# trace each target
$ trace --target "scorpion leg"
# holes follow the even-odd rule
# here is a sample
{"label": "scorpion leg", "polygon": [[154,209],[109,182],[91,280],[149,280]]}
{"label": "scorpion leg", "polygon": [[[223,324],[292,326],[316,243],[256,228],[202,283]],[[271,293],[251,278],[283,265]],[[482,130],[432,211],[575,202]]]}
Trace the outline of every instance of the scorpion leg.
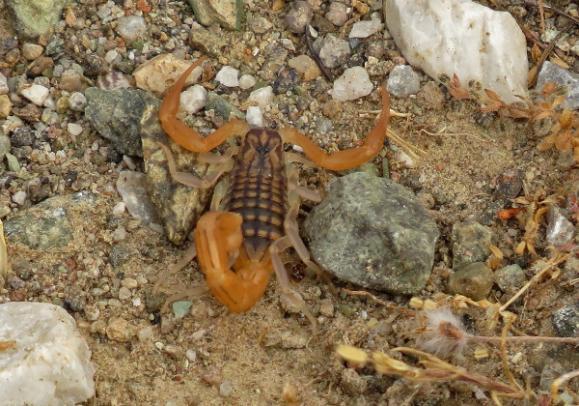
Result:
{"label": "scorpion leg", "polygon": [[282,294],[286,300],[290,302],[301,311],[310,322],[315,330],[317,326],[317,322],[315,318],[308,308],[305,302],[299,293],[291,287],[287,271],[280,257],[281,253],[292,246],[291,240],[286,236],[278,239],[272,243],[269,249],[273,268]]}
{"label": "scorpion leg", "polygon": [[[248,310],[263,296],[272,272],[271,258],[267,255],[259,261],[249,260],[244,250],[240,250],[243,239],[241,228],[242,218],[238,213],[211,211],[204,214],[199,221],[195,230],[195,238],[201,270],[205,275],[207,284],[210,290],[217,299],[235,313],[240,313]],[[235,256],[234,268],[235,272],[230,269],[230,264]]]}
{"label": "scorpion leg", "polygon": [[231,170],[234,161],[230,159],[228,161],[215,171],[204,177],[198,177],[190,173],[179,171],[177,169],[176,162],[173,154],[169,147],[161,143],[157,143],[163,150],[167,158],[169,170],[171,176],[173,180],[186,186],[197,188],[208,188],[213,186],[225,172]]}
{"label": "scorpion leg", "polygon": [[224,141],[233,136],[242,136],[246,134],[249,129],[248,124],[241,120],[237,119],[231,120],[208,136],[204,137],[177,118],[177,114],[179,110],[180,98],[180,94],[185,84],[188,77],[195,67],[201,64],[205,58],[200,58],[183,73],[171,88],[167,91],[160,108],[159,115],[162,127],[172,140],[183,148],[193,152],[208,152],[223,143]]}
{"label": "scorpion leg", "polygon": [[376,125],[366,138],[362,146],[327,154],[307,137],[294,128],[287,127],[283,128],[278,131],[285,142],[299,145],[304,150],[304,154],[317,165],[327,169],[339,171],[354,168],[376,157],[382,148],[386,137],[387,127],[389,119],[389,95],[385,89],[381,86],[380,90],[382,99],[382,109]]}

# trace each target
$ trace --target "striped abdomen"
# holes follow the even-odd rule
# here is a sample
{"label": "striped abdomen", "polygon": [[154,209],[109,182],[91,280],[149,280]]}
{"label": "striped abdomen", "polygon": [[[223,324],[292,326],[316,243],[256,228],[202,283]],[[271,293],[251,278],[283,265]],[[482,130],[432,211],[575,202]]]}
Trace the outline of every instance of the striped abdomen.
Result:
{"label": "striped abdomen", "polygon": [[250,259],[260,259],[271,243],[283,235],[283,223],[286,212],[286,190],[287,186],[283,161],[283,141],[277,132],[264,129],[253,129],[246,136],[231,174],[231,185],[225,210],[240,213],[243,219],[242,230],[244,238],[244,245]]}

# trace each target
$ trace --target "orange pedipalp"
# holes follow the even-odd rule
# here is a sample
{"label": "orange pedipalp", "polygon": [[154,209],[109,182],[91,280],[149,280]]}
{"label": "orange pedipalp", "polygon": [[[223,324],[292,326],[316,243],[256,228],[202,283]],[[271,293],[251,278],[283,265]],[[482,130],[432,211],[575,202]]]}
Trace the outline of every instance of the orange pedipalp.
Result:
{"label": "orange pedipalp", "polygon": [[328,154],[310,140],[310,139],[293,128],[283,128],[278,131],[286,143],[292,143],[300,146],[304,150],[304,154],[313,162],[322,167],[331,170],[347,170],[358,166],[371,160],[376,157],[382,148],[387,134],[387,127],[390,115],[389,112],[389,97],[388,93],[384,87],[379,88],[382,99],[382,110],[375,126],[363,142],[362,146],[349,149]]}
{"label": "orange pedipalp", "polygon": [[187,126],[176,117],[179,110],[181,92],[191,72],[205,60],[205,57],[200,57],[191,65],[167,91],[160,107],[159,116],[162,128],[175,143],[188,150],[194,152],[208,152],[220,145],[230,137],[238,135],[243,135],[247,132],[249,128],[247,124],[241,120],[237,119],[232,119],[210,135],[206,137],[201,136],[198,132]]}

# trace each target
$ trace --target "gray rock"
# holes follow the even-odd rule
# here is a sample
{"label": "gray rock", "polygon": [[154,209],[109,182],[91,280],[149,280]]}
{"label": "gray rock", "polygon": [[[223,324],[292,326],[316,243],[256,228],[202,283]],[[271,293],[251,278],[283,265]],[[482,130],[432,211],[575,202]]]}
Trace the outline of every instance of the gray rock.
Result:
{"label": "gray rock", "polygon": [[7,136],[0,130],[0,163],[6,154],[10,152],[11,148],[11,142],[9,137]]}
{"label": "gray rock", "polygon": [[327,34],[322,43],[319,53],[319,57],[324,65],[329,68],[335,68],[345,63],[351,55],[351,51],[349,43],[342,39],[338,38],[332,34]]}
{"label": "gray rock", "polygon": [[315,208],[305,222],[305,231],[311,242],[310,247],[314,259],[324,268],[340,279],[365,287],[394,293],[409,294],[420,292],[430,275],[434,257],[435,243],[439,235],[436,225],[410,191],[388,179],[375,177],[363,172],[358,172],[340,178],[331,185],[329,193],[322,203]]}
{"label": "gray rock", "polygon": [[285,22],[288,29],[290,31],[297,34],[301,34],[304,33],[306,25],[310,23],[313,17],[313,10],[311,6],[308,2],[299,0],[301,1],[294,1],[290,4],[289,9],[285,17]]}
{"label": "gray rock", "polygon": [[87,100],[85,111],[85,116],[101,136],[110,140],[118,151],[124,154],[143,157],[143,150],[141,144],[141,132],[145,131],[142,121],[145,110],[158,109],[159,101],[153,96],[143,90],[131,89],[104,90],[96,88],[88,88],[85,93]]}
{"label": "gray rock", "polygon": [[567,89],[567,96],[565,102],[561,105],[562,107],[574,110],[579,108],[579,75],[562,68],[548,61],[545,61],[539,74],[536,87],[537,90],[542,90],[545,84],[552,82],[560,86],[565,86]]}
{"label": "gray rock", "polygon": [[14,26],[19,35],[24,38],[33,39],[39,36],[50,32],[60,19],[63,8],[67,0],[6,0],[5,3],[11,15]]}
{"label": "gray rock", "polygon": [[215,110],[216,114],[222,117],[226,120],[229,120],[230,116],[237,117],[243,119],[244,115],[240,110],[230,103],[223,97],[214,92],[208,92],[207,97],[207,102],[204,110]]}
{"label": "gray rock", "polygon": [[122,17],[117,20],[117,25],[116,30],[119,34],[124,39],[129,42],[131,42],[143,37],[147,31],[147,26],[145,20],[142,16],[131,15]]}
{"label": "gray rock", "polygon": [[506,293],[514,293],[520,289],[526,282],[526,277],[524,272],[520,266],[516,264],[512,264],[499,269],[495,273],[495,281],[501,290]]}
{"label": "gray rock", "polygon": [[335,1],[329,4],[328,11],[325,16],[331,23],[337,26],[343,26],[348,19],[348,7],[346,4],[339,2]]}
{"label": "gray rock", "polygon": [[463,267],[451,275],[449,279],[448,286],[451,293],[464,295],[474,300],[482,300],[489,294],[493,284],[493,273],[483,262],[476,262]]}
{"label": "gray rock", "polygon": [[123,200],[129,213],[135,218],[139,219],[143,224],[151,226],[154,230],[156,224],[161,224],[156,211],[147,191],[147,179],[146,175],[140,172],[132,171],[121,171],[117,180],[117,189]]}
{"label": "gray rock", "polygon": [[37,250],[52,250],[66,247],[76,237],[78,233],[82,233],[82,227],[74,227],[79,218],[83,218],[90,214],[90,210],[97,203],[97,197],[89,192],[80,192],[75,194],[50,198],[37,205],[17,213],[6,220],[4,226],[7,240],[13,244],[22,244],[29,248]]}
{"label": "gray rock", "polygon": [[466,265],[476,262],[484,262],[490,254],[489,247],[491,243],[492,233],[489,228],[475,222],[467,222],[465,223],[458,223],[454,224],[452,233],[453,259],[453,268],[456,270]]}
{"label": "gray rock", "polygon": [[420,89],[420,79],[418,74],[408,65],[397,65],[392,70],[387,81],[387,90],[393,95],[397,97],[406,97],[417,93]]}
{"label": "gray rock", "polygon": [[174,154],[178,170],[202,176],[206,176],[208,165],[197,161],[197,156],[183,149],[170,141],[161,128],[158,116],[158,107],[151,104],[143,112],[142,138],[147,187],[151,199],[170,241],[176,244],[181,244],[187,237],[210,199],[210,190],[204,189],[190,188],[174,181],[169,174],[167,158],[158,143],[162,143],[169,146]]}
{"label": "gray rock", "polygon": [[565,306],[556,311],[553,315],[552,320],[553,325],[555,330],[559,336],[564,337],[579,337],[579,302],[574,304]]}

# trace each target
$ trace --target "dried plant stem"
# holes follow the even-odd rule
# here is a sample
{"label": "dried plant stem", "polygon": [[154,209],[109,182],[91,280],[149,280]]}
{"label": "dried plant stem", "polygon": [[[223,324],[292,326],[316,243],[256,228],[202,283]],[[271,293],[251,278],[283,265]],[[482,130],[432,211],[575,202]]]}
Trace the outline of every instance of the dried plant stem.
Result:
{"label": "dried plant stem", "polygon": [[579,345],[579,337],[560,337],[538,336],[509,336],[502,338],[503,337],[485,336],[478,336],[468,336],[468,339],[472,341],[483,342],[495,343],[499,343],[503,340],[507,342],[526,342],[530,343],[543,342],[547,343],[568,344],[574,344]]}
{"label": "dried plant stem", "polygon": [[537,7],[541,7],[545,9],[549,9],[555,13],[567,18],[573,21],[577,24],[579,24],[579,19],[565,12],[564,11],[553,6],[548,5],[544,4],[539,5],[537,0],[525,0],[525,3],[532,6]]}
{"label": "dried plant stem", "polygon": [[560,386],[572,379],[579,376],[579,369],[577,370],[571,371],[562,375],[553,381],[551,385],[551,398],[552,404],[557,404],[558,393]]}
{"label": "dried plant stem", "polygon": [[546,273],[559,264],[567,260],[570,254],[563,254],[565,255],[560,255],[548,261],[545,265],[543,269],[538,272],[510,299],[504,304],[500,307],[499,312],[502,313],[512,304],[524,293],[534,284],[542,278]]}

